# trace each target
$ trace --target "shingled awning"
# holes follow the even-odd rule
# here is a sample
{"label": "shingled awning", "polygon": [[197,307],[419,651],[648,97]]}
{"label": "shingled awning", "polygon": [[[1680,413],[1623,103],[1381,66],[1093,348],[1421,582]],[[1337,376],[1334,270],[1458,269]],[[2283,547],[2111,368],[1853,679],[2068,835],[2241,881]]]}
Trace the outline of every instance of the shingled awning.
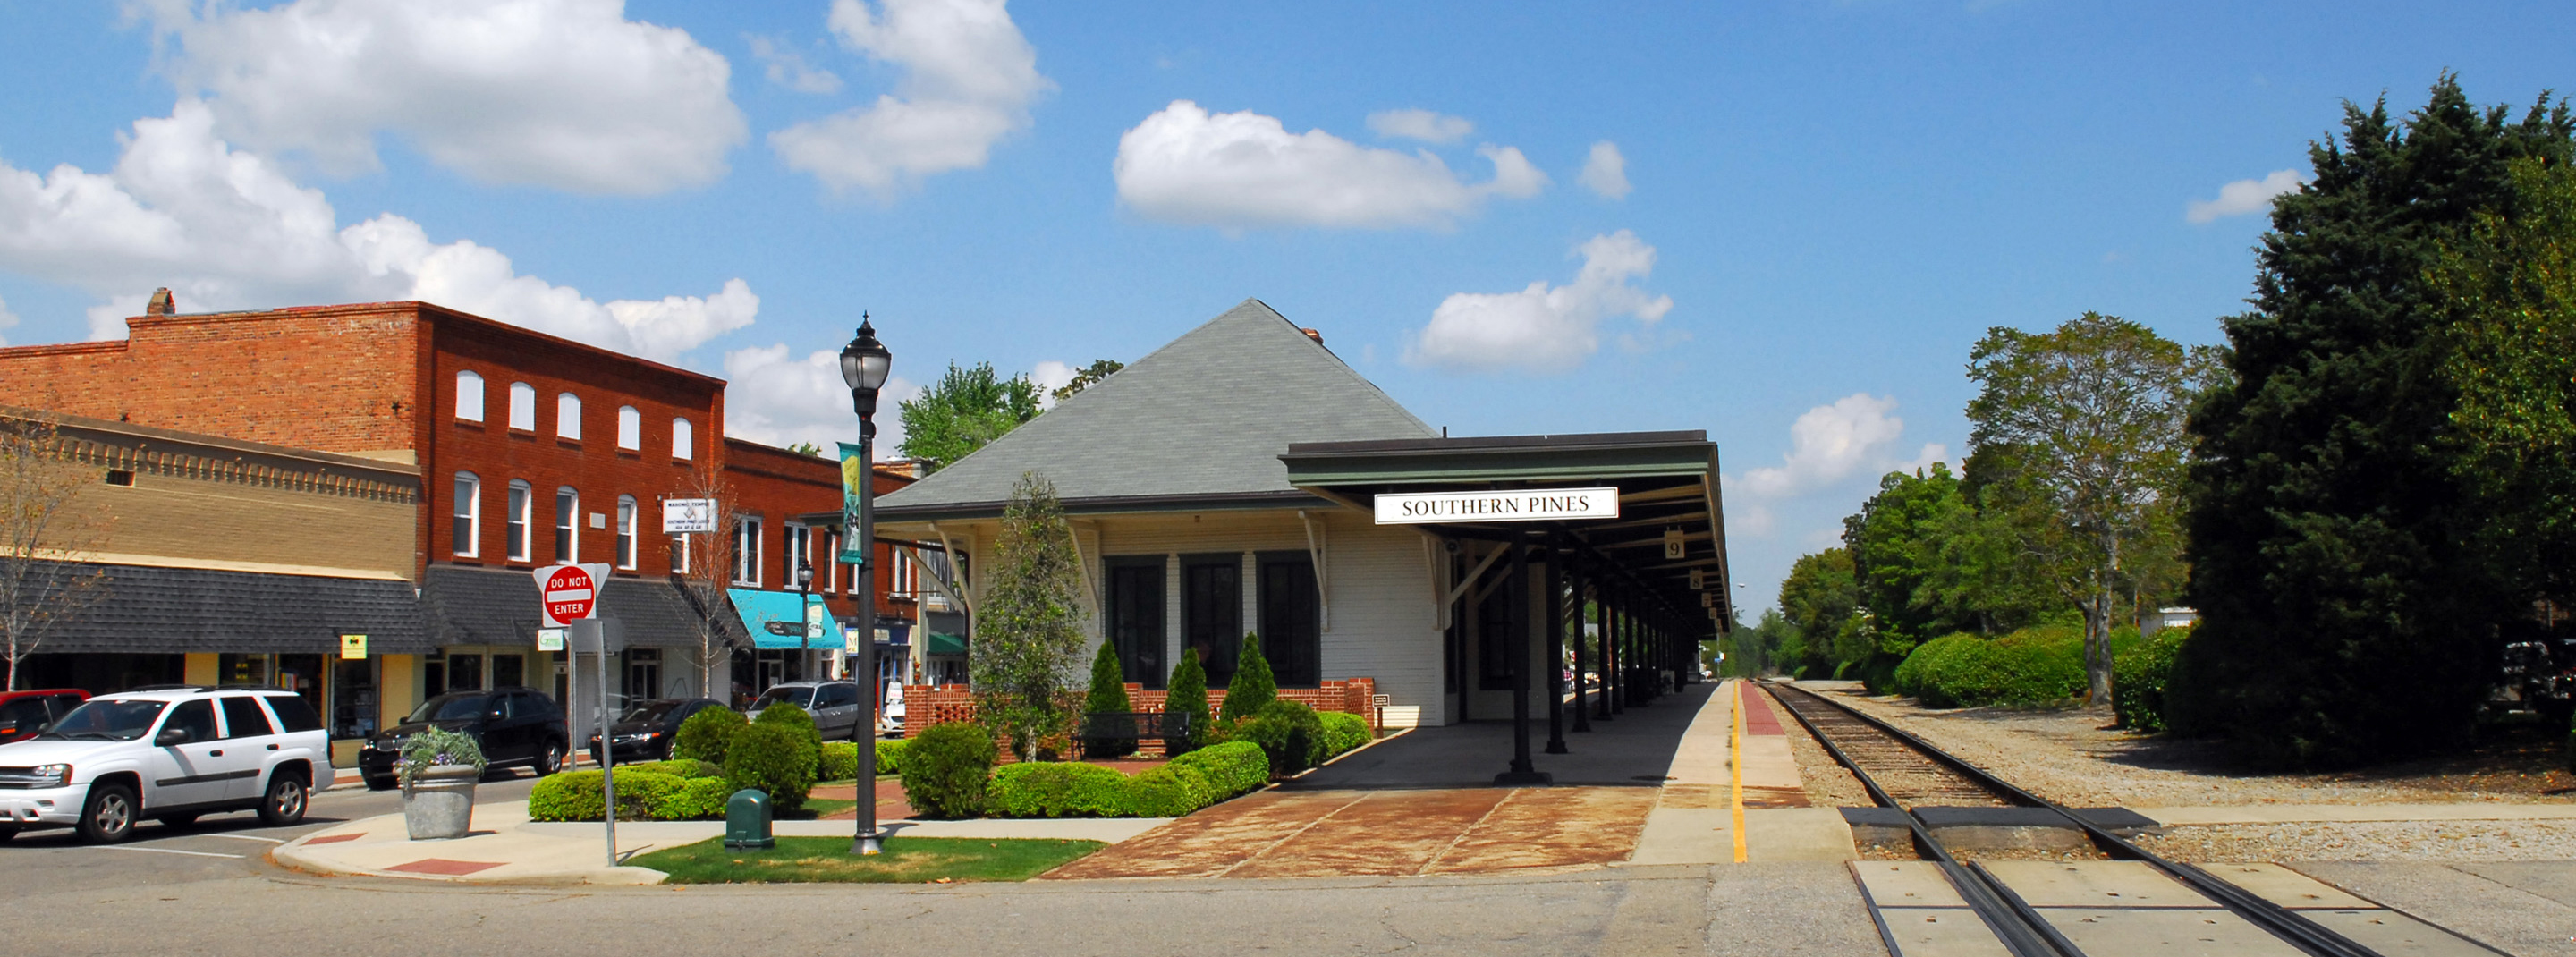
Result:
{"label": "shingled awning", "polygon": [[371,653],[416,654],[432,650],[427,623],[410,582],[390,579],[365,579],[239,571],[89,563],[42,562],[39,571],[71,579],[105,571],[103,599],[50,629],[37,650],[46,653],[268,653],[272,654],[337,653],[341,634],[366,634]]}
{"label": "shingled awning", "polygon": [[[535,581],[527,571],[456,566],[433,566],[425,572],[421,601],[435,645],[534,646],[539,600]],[[641,647],[696,647],[699,643],[697,624],[701,619],[687,593],[664,579],[612,576],[602,588],[598,616],[620,620],[627,645]],[[729,608],[718,608],[717,624],[729,645],[743,644],[742,630]]]}

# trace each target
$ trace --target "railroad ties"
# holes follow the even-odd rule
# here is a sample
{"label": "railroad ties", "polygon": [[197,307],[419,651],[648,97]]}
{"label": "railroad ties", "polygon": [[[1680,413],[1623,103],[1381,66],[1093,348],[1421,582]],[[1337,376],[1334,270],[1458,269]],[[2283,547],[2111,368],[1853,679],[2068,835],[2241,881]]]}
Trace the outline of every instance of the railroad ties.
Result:
{"label": "railroad ties", "polygon": [[2275,864],[2197,866],[2167,861],[2125,839],[2152,822],[2121,809],[2069,809],[2046,801],[1849,705],[1785,682],[1764,686],[1870,794],[1880,807],[1845,811],[1859,843],[1901,849],[1910,842],[1919,860],[1861,860],[1850,866],[1883,940],[1893,957],[2191,957],[2196,954],[2256,957],[2488,957],[2495,950]]}

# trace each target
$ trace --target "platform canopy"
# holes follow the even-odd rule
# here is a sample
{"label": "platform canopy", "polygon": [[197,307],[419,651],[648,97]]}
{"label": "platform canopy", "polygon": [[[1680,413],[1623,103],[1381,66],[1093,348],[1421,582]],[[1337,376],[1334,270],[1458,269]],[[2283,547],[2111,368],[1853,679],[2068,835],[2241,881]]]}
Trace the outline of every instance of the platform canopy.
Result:
{"label": "platform canopy", "polygon": [[[1295,443],[1281,457],[1293,487],[1445,537],[1497,541],[1559,540],[1595,561],[1606,575],[1656,604],[1678,622],[1706,622],[1712,630],[1726,630],[1732,622],[1717,450],[1704,431],[1640,432],[1347,441]],[[1615,489],[1615,518],[1596,492]],[[1535,511],[1515,510],[1529,502]],[[1399,505],[1416,506],[1409,515]]]}

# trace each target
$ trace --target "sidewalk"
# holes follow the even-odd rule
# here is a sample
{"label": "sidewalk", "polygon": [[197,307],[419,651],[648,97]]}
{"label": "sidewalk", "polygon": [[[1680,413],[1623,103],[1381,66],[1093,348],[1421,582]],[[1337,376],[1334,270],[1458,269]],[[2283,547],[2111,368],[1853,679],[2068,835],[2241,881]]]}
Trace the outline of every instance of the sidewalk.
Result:
{"label": "sidewalk", "polygon": [[[658,884],[665,875],[650,868],[608,865],[602,823],[531,822],[524,800],[475,805],[472,831],[465,839],[409,841],[402,814],[390,814],[354,821],[310,834],[275,848],[271,855],[278,864],[315,873],[484,883],[626,885]],[[1099,819],[897,821],[880,827],[885,836],[1074,839],[1118,843],[1171,821],[1167,818]],[[620,822],[617,826],[618,860],[722,836],[723,821],[686,822]],[[777,821],[772,832],[778,837],[851,837],[853,826],[849,821]]]}

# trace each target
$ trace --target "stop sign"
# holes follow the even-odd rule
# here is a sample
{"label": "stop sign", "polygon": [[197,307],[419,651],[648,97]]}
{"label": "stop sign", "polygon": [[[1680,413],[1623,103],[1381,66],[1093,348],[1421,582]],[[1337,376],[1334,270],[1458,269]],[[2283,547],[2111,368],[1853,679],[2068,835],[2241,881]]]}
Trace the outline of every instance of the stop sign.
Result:
{"label": "stop sign", "polygon": [[591,617],[596,604],[597,584],[591,572],[578,565],[567,565],[554,567],[541,581],[541,599],[543,612],[551,625],[564,626],[573,621]]}

